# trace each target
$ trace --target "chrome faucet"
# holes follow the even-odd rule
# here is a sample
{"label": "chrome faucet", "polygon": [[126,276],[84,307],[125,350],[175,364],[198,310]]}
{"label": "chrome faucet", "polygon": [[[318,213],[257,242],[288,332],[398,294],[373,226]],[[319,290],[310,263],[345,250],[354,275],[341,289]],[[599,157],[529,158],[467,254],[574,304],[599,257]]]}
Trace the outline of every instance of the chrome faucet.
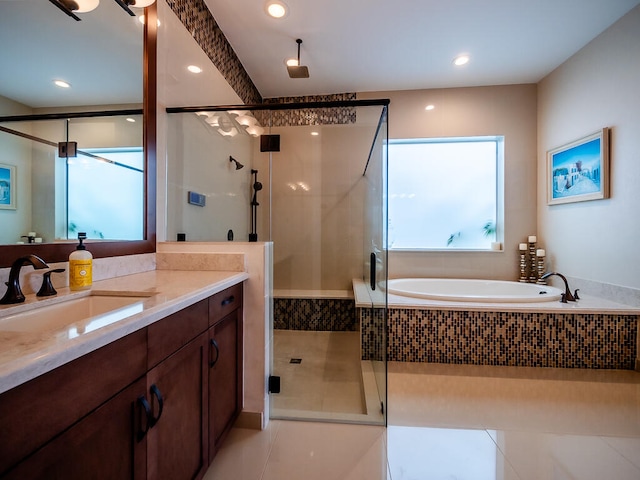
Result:
{"label": "chrome faucet", "polygon": [[576,289],[574,294],[572,294],[568,284],[568,282],[565,276],[559,273],[555,272],[548,272],[543,275],[539,279],[543,280],[555,275],[559,277],[563,280],[565,287],[565,293],[561,297],[561,302],[566,304],[568,300],[569,301],[573,302],[579,299],[578,292],[579,289]]}
{"label": "chrome faucet", "polygon": [[21,290],[19,279],[21,267],[27,264],[31,264],[36,269],[48,268],[48,265],[38,256],[31,254],[26,256],[21,257],[14,261],[11,267],[8,281],[6,284],[8,287],[6,293],[0,300],[0,304],[13,304],[25,302],[25,297]]}

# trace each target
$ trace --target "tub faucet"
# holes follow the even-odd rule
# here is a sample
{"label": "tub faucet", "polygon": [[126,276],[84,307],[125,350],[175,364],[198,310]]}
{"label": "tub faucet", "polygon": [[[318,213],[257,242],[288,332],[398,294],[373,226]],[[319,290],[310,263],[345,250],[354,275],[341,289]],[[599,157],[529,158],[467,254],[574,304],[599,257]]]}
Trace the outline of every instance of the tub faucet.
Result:
{"label": "tub faucet", "polygon": [[565,276],[559,273],[555,272],[548,272],[540,277],[542,281],[543,280],[555,275],[559,277],[563,280],[565,287],[565,292],[562,296],[560,301],[563,303],[567,303],[567,301],[571,301],[571,302],[575,301],[579,299],[578,293],[578,289],[576,289],[574,294],[572,294],[568,284],[568,282]]}
{"label": "tub faucet", "polygon": [[48,265],[38,256],[31,254],[26,256],[21,257],[14,261],[11,267],[8,281],[6,284],[8,287],[6,293],[0,300],[0,304],[15,304],[25,302],[25,297],[21,290],[19,279],[21,267],[27,264],[31,264],[36,269],[48,268]]}

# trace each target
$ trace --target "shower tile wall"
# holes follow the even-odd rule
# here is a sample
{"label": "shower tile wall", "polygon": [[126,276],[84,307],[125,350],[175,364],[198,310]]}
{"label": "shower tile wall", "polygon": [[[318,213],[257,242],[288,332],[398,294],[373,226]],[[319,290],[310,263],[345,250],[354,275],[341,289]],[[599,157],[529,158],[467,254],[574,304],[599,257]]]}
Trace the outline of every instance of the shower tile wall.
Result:
{"label": "shower tile wall", "polygon": [[[264,116],[260,122],[264,125],[270,125],[274,127],[293,126],[355,124],[357,119],[357,109],[353,107],[341,107],[337,108],[322,108],[306,109],[284,110],[275,110],[267,112],[256,112],[256,117]],[[319,95],[309,96],[268,98],[264,99],[264,104],[282,104],[298,102],[324,102],[356,100],[356,93],[345,93],[343,94]]]}
{"label": "shower tile wall", "polygon": [[358,331],[358,325],[355,310],[354,300],[350,299],[274,298],[274,329],[291,330],[336,331]]}
{"label": "shower tile wall", "polygon": [[254,84],[203,0],[167,0],[167,3],[212,62],[245,104],[256,104],[261,103],[261,96]]}
{"label": "shower tile wall", "polygon": [[[578,314],[567,315],[517,312],[484,312],[437,310],[389,309],[388,350],[388,360],[392,361],[487,365],[576,368],[635,369],[637,336],[639,317],[634,315]],[[370,359],[376,346],[367,335],[364,327],[368,313],[367,309],[359,309],[358,315],[363,325],[362,348],[363,359]]]}

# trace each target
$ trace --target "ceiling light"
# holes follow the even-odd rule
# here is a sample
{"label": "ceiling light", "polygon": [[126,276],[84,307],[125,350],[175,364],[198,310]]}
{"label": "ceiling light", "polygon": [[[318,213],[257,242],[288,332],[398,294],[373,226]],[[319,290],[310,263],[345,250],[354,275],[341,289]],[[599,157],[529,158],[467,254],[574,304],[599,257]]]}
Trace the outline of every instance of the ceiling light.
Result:
{"label": "ceiling light", "polygon": [[127,120],[126,121],[131,123],[135,123],[137,121],[133,118],[129,117],[125,119]]}
{"label": "ceiling light", "polygon": [[319,136],[319,132],[315,131],[312,131],[311,134],[313,136]]}
{"label": "ceiling light", "polygon": [[470,56],[467,54],[463,54],[456,56],[453,61],[454,65],[459,66],[461,66],[467,64],[470,60]]}
{"label": "ceiling light", "polygon": [[189,65],[187,68],[190,72],[195,73],[201,73],[203,69],[195,65]]}
{"label": "ceiling light", "polygon": [[154,3],[155,3],[155,0],[135,0],[133,1],[129,0],[125,0],[125,3],[128,3],[130,7],[139,8],[144,8],[148,7]]}
{"label": "ceiling light", "polygon": [[70,88],[71,86],[68,82],[61,80],[54,80],[54,84],[59,87],[64,88]]}
{"label": "ceiling light", "polygon": [[435,106],[432,104],[430,104],[425,107],[425,110],[430,111],[435,109]]}
{"label": "ceiling light", "polygon": [[74,1],[65,0],[61,2],[69,8],[76,13],[86,13],[96,9],[99,3],[99,0],[75,0],[75,3],[78,7],[74,9],[68,5],[74,3]]}
{"label": "ceiling light", "polygon": [[269,0],[265,5],[265,11],[270,17],[278,19],[286,17],[288,13],[288,9],[287,5],[282,2],[278,0]]}

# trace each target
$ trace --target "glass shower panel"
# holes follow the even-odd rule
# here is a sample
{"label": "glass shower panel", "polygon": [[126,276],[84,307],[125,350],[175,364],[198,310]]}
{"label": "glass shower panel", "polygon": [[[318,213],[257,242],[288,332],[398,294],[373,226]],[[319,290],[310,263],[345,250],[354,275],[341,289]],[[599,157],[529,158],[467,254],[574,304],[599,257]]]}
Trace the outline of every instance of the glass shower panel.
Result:
{"label": "glass shower panel", "polygon": [[168,114],[167,164],[167,240],[182,238],[188,241],[248,241],[251,226],[249,205],[251,200],[253,147],[264,128],[250,110],[211,111]]}
{"label": "glass shower panel", "polygon": [[367,213],[367,179],[363,174],[378,128],[382,106],[358,106],[287,109],[269,111],[269,134],[279,136],[279,150],[258,153],[254,159],[254,167],[263,179],[270,179],[263,192],[266,205],[259,212],[263,232],[270,232],[269,238],[273,243],[273,280],[274,318],[272,375],[279,377],[281,390],[270,397],[272,418],[314,419],[382,424],[385,420],[381,412],[379,391],[386,392],[386,387],[377,388],[373,365],[369,360],[363,362],[360,354],[361,340],[359,321],[354,300],[354,281],[363,282],[363,263]]}
{"label": "glass shower panel", "polygon": [[381,115],[379,124],[364,174],[367,186],[365,195],[367,207],[364,211],[364,226],[365,230],[363,251],[364,255],[363,262],[364,266],[362,292],[359,310],[362,341],[361,351],[363,364],[367,362],[374,377],[380,402],[380,407],[386,422],[387,400],[387,340],[386,336],[387,314],[387,299],[386,282],[388,277],[387,236],[387,156],[388,135],[387,108],[385,107]]}

